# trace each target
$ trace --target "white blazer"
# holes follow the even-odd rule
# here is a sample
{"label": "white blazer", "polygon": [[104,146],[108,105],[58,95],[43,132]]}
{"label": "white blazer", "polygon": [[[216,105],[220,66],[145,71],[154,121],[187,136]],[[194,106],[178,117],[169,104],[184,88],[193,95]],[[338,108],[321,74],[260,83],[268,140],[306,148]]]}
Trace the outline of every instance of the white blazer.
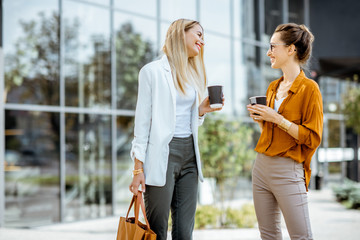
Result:
{"label": "white blazer", "polygon": [[[135,119],[134,138],[132,142],[132,148],[130,154],[133,160],[136,158],[143,162],[143,166],[145,175],[145,184],[155,186],[164,186],[166,182],[166,175],[168,163],[169,151],[169,144],[173,137],[175,129],[176,113],[176,89],[174,84],[170,66],[166,54],[160,59],[152,62],[146,65],[140,70],[139,75],[138,97],[136,106]],[[193,105],[192,110],[191,128],[194,141],[195,152],[199,179],[203,181],[201,166],[200,154],[198,146],[198,126],[202,124],[204,119],[203,117],[199,117],[198,112],[199,101],[198,93],[196,93],[196,104]]]}

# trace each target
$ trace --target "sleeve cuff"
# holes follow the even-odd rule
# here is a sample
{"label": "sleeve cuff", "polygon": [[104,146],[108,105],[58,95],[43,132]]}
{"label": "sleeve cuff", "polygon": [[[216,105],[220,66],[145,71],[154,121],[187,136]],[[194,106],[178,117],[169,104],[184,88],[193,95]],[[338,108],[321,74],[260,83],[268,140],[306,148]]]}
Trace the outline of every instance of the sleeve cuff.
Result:
{"label": "sleeve cuff", "polygon": [[299,130],[298,131],[298,135],[299,139],[295,139],[295,142],[298,144],[306,144],[306,142],[308,138],[310,135],[310,130],[309,130],[304,127],[300,125],[298,125]]}
{"label": "sleeve cuff", "polygon": [[144,151],[141,151],[141,147],[136,144],[133,143],[130,153],[130,156],[133,161],[135,161],[135,158],[144,163],[145,161],[145,155]]}
{"label": "sleeve cuff", "polygon": [[203,116],[199,116],[198,119],[198,124],[199,126],[203,124],[205,118],[206,112]]}

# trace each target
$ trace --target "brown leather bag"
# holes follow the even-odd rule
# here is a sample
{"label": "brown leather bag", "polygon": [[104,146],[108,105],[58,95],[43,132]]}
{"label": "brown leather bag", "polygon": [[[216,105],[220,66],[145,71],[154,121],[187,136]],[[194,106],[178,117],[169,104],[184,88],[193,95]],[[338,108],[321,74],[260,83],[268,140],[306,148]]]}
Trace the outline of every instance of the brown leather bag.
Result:
{"label": "brown leather bag", "polygon": [[[145,213],[145,208],[141,190],[137,195],[134,195],[131,202],[127,213],[126,218],[120,217],[117,235],[117,240],[156,240],[156,235],[151,229]],[[140,208],[141,208],[146,224],[141,223],[138,218],[139,218],[139,212]],[[135,217],[128,217],[131,208],[134,204],[134,209]]]}

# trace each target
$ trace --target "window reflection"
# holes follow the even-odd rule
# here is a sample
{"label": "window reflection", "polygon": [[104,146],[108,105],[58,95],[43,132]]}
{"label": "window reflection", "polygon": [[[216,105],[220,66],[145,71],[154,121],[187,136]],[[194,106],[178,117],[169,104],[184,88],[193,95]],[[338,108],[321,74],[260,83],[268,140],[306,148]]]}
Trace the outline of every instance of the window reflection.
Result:
{"label": "window reflection", "polygon": [[242,22],[242,26],[243,36],[240,37],[254,39],[256,38],[255,27],[256,23],[255,21],[258,16],[258,14],[256,14],[254,3],[253,1],[242,1],[242,5],[243,9],[242,13],[243,17]]}
{"label": "window reflection", "polygon": [[107,6],[109,6],[110,2],[110,0],[85,0],[88,2],[99,4]]}
{"label": "window reflection", "polygon": [[129,198],[131,195],[127,186],[129,186],[132,179],[132,173],[133,163],[130,157],[131,141],[133,140],[134,118],[132,117],[117,117],[117,141],[116,145],[117,157],[117,188],[116,192],[118,193],[116,197],[116,206],[117,214],[122,215],[126,214],[128,207]]}
{"label": "window reflection", "polygon": [[16,111],[5,111],[5,203],[5,222],[6,226],[13,227],[34,226],[48,224],[59,221],[59,154],[59,114],[55,113]]}
{"label": "window reflection", "polygon": [[255,46],[248,44],[244,44],[244,63],[246,67],[247,87],[248,91],[247,98],[258,95],[265,95],[268,87],[271,82],[281,77],[281,72],[279,69],[275,69],[271,68],[269,57],[265,54],[268,50],[268,49]]}
{"label": "window reflection", "polygon": [[117,107],[121,109],[135,109],[137,96],[138,78],[139,69],[155,58],[155,53],[154,49],[156,40],[156,23],[155,21],[137,17],[133,17],[125,14],[115,13],[116,55],[116,65],[117,95]]}
{"label": "window reflection", "polygon": [[235,41],[234,44],[234,77],[233,81],[234,91],[234,107],[236,108],[236,112],[238,116],[241,116],[248,115],[248,112],[246,106],[248,104],[247,91],[247,80],[245,72],[245,64],[244,60],[242,56],[243,56],[242,42],[240,41]]}
{"label": "window reflection", "polygon": [[59,105],[59,25],[58,2],[54,0],[48,1],[35,0],[31,2],[24,0],[18,1],[4,1],[3,11],[4,15],[4,47],[5,61],[4,65],[5,71],[5,85],[4,98],[6,103],[19,103],[49,105]]}
{"label": "window reflection", "polygon": [[110,25],[109,10],[70,1],[64,1],[64,11],[65,65],[64,69],[66,94],[65,101],[67,106],[90,107],[104,107],[109,108],[111,100],[111,87],[110,46]]}
{"label": "window reflection", "polygon": [[224,0],[220,1],[216,0],[203,0],[201,1],[200,10],[200,21],[201,23],[205,29],[205,31],[208,30],[215,31],[224,34],[229,35],[230,33],[230,14],[229,16],[230,5],[229,0]]}
{"label": "window reflection", "polygon": [[157,0],[130,0],[132,1],[124,0],[117,0],[113,2],[116,9],[124,10],[153,17],[156,17],[156,14]]}
{"label": "window reflection", "polygon": [[265,24],[265,34],[269,36],[271,36],[278,25],[282,23],[282,1],[274,0],[266,0],[265,3],[265,20],[264,18]]}
{"label": "window reflection", "polygon": [[192,0],[170,0],[166,1],[161,1],[161,18],[172,22],[180,18],[185,18],[189,19],[196,20],[196,1]]}
{"label": "window reflection", "polygon": [[226,99],[228,99],[222,111],[227,113],[231,113],[232,109],[231,94],[231,81],[232,81],[230,73],[231,73],[230,47],[230,39],[216,36],[211,34],[204,34],[206,44],[204,53],[205,57],[205,64],[207,73],[208,81],[208,85],[214,85],[219,84],[224,86],[223,91]]}
{"label": "window reflection", "polygon": [[69,221],[108,216],[111,214],[112,187],[111,180],[111,117],[103,115],[66,114],[66,195],[65,199],[66,205],[65,210],[65,221]]}
{"label": "window reflection", "polygon": [[303,24],[304,22],[304,0],[293,0],[289,1],[289,22],[293,22],[299,24]]}
{"label": "window reflection", "polygon": [[262,92],[260,87],[262,82],[261,73],[256,63],[256,46],[247,44],[243,44],[244,56],[244,62],[246,71],[247,81],[247,99],[252,96],[261,95],[265,94]]}

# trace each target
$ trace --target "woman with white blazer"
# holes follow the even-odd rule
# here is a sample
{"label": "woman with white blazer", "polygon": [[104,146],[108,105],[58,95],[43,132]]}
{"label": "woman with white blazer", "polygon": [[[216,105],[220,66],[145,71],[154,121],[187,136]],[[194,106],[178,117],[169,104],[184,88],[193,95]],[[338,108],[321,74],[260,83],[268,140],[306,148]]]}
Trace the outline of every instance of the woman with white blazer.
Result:
{"label": "woman with white blazer", "polygon": [[206,76],[203,56],[204,48],[203,29],[199,22],[185,19],[179,19],[172,23],[168,30],[163,51],[165,55],[159,60],[154,61],[144,66],[139,73],[139,81],[138,96],[135,117],[134,139],[132,143],[131,156],[134,162],[133,180],[129,187],[130,191],[136,195],[140,185],[144,194],[146,213],[151,228],[157,235],[157,240],[167,240],[167,234],[169,213],[171,209],[172,223],[172,240],[182,239],[187,240],[192,239],[197,198],[198,184],[198,179],[203,180],[198,143],[198,126],[202,124],[205,113],[219,110],[210,108],[208,96],[200,103],[204,96],[206,88]]}

